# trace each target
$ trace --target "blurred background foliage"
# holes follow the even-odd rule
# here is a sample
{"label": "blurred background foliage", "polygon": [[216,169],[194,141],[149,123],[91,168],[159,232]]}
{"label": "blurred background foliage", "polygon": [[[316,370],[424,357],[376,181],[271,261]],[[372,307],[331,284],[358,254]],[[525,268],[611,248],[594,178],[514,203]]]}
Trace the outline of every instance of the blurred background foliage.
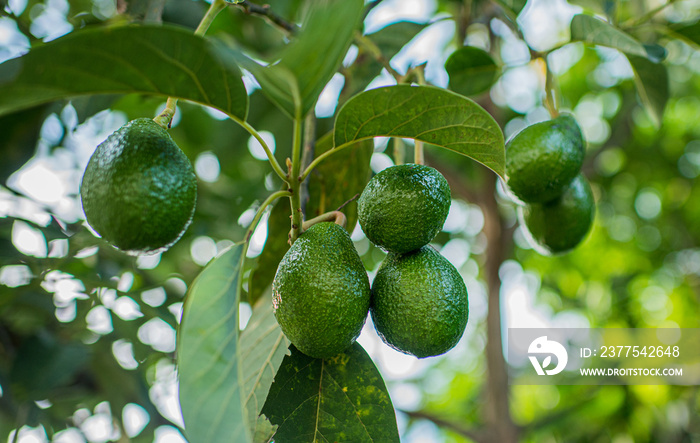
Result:
{"label": "blurred background foliage", "polygon": [[[700,442],[700,396],[697,386],[510,386],[509,416],[494,417],[488,406],[500,389],[485,355],[501,342],[489,340],[487,312],[496,297],[498,327],[700,327],[700,126],[700,55],[697,35],[675,33],[682,24],[700,19],[698,0],[425,0],[369,2],[363,38],[373,43],[353,45],[342,68],[323,93],[315,109],[318,138],[330,131],[335,110],[356,91],[392,83],[386,63],[400,73],[425,63],[426,81],[470,95],[496,118],[507,136],[548,117],[543,101],[547,65],[556,80],[562,108],[574,113],[589,142],[584,172],[593,185],[598,207],[594,229],[583,245],[565,256],[543,257],[531,250],[518,226],[516,212],[489,171],[469,159],[428,147],[425,161],[445,174],[454,192],[449,218],[434,244],[463,274],[470,294],[471,320],[461,344],[445,356],[418,361],[380,345],[369,321],[360,340],[386,378],[396,409],[403,442],[499,441],[487,431],[513,425],[523,442]],[[257,144],[241,129],[216,111],[185,102],[179,104],[171,134],[196,167],[199,189],[195,220],[182,239],[165,254],[136,258],[121,254],[94,236],[86,226],[77,192],[82,172],[95,146],[128,120],[156,115],[165,98],[128,95],[77,98],[0,116],[0,441],[41,442],[183,442],[174,362],[175,334],[187,286],[212,257],[242,237],[262,199],[281,186]],[[32,47],[82,28],[130,22],[160,22],[194,28],[209,5],[201,0],[11,0],[0,3],[0,62],[19,55]],[[642,103],[633,70],[624,55],[614,49],[569,42],[571,17],[581,11],[601,16],[660,53],[668,76],[668,98],[659,126]],[[330,160],[311,177],[307,214],[335,209],[359,193],[370,174],[412,155],[412,142],[380,140]],[[244,288],[254,298],[264,292],[286,247],[287,201],[278,203],[253,235]],[[246,4],[224,10],[210,29],[210,36],[232,36],[240,48],[267,62],[291,36],[246,8]],[[272,143],[281,163],[291,151],[291,122],[261,94],[250,77],[244,77],[250,92],[249,122]],[[371,277],[385,256],[355,228],[353,238]],[[306,2],[270,0],[270,10],[293,25],[303,16]],[[466,67],[454,52],[464,45],[482,50]],[[646,90],[663,91],[664,78],[646,78]],[[356,210],[352,201],[345,208],[352,222]],[[244,325],[251,310],[244,304],[241,321]]]}

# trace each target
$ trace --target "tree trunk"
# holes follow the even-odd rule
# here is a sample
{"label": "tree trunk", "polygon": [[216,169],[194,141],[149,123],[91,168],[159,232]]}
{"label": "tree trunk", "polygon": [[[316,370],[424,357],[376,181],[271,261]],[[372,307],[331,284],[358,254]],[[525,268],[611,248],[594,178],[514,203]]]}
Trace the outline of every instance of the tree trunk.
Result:
{"label": "tree trunk", "polygon": [[485,219],[484,232],[487,238],[487,246],[485,270],[488,287],[487,338],[486,350],[487,372],[487,385],[486,390],[487,400],[486,421],[488,429],[488,440],[497,443],[515,443],[518,439],[518,429],[512,420],[509,407],[509,390],[508,375],[503,350],[502,323],[502,316],[500,299],[501,281],[499,274],[499,270],[512,245],[512,233],[504,225],[504,221],[500,215],[495,196],[497,178],[492,174],[487,174],[488,186],[485,187],[481,206]]}

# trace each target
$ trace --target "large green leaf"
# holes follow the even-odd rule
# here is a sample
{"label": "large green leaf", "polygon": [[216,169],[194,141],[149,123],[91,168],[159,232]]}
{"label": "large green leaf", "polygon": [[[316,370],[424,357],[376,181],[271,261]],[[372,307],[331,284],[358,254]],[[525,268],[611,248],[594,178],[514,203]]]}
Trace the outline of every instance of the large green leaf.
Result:
{"label": "large green leaf", "polygon": [[488,90],[496,80],[499,69],[493,59],[486,51],[475,47],[465,46],[452,53],[445,63],[445,68],[449,76],[449,89],[463,95],[473,95],[481,93]]}
{"label": "large green leaf", "polygon": [[573,17],[571,24],[571,37],[572,41],[582,41],[587,43],[615,48],[625,53],[642,57],[647,57],[647,52],[643,45],[628,34],[622,31],[610,24],[592,16],[583,14],[579,14]]}
{"label": "large green leaf", "polygon": [[273,423],[279,426],[275,436],[276,441],[288,443],[317,441],[330,442],[380,442],[384,443],[399,442],[395,413],[383,379],[370,358],[360,344],[356,343],[345,352],[331,359],[316,359],[306,356],[291,346],[291,355],[285,358],[273,384],[263,411]]}
{"label": "large green leaf", "polygon": [[284,357],[289,354],[288,349],[290,343],[281,330],[275,318],[272,306],[272,299],[269,295],[260,299],[255,306],[251,317],[245,329],[240,335],[240,354],[244,400],[249,416],[249,424],[254,431],[253,434],[265,434],[265,422],[258,419],[274,377]]}
{"label": "large green leaf", "polygon": [[666,104],[669,98],[669,81],[667,69],[662,63],[655,63],[643,57],[627,55],[635,75],[635,83],[637,91],[652,120],[657,127],[660,126]]}
{"label": "large green leaf", "polygon": [[183,29],[164,26],[121,26],[117,27],[101,27],[78,31],[31,50],[23,56],[0,64],[0,115],[42,103],[87,94],[135,93],[153,94],[182,98],[214,107],[243,121],[247,116],[248,98],[239,70],[234,64],[219,56],[218,45]]}
{"label": "large green leaf", "polygon": [[354,141],[380,136],[411,138],[448,149],[469,157],[485,165],[503,177],[505,168],[505,152],[503,134],[497,123],[486,111],[473,101],[456,93],[435,87],[423,86],[396,85],[366,91],[349,100],[340,110],[336,119],[334,136],[336,148]]}
{"label": "large green leaf", "polygon": [[185,301],[183,317],[178,336],[178,366],[180,386],[179,392],[186,433],[190,443],[204,443],[230,441],[231,436],[236,436],[236,441],[245,442],[251,441],[240,381],[241,372],[238,343],[239,326],[238,319],[238,310],[244,246],[238,243],[209,263],[193,283]]}
{"label": "large green leaf", "polygon": [[[370,178],[370,160],[373,152],[374,144],[372,140],[364,140],[326,159],[315,168],[309,177],[309,199],[306,209],[306,218],[310,219],[326,212],[335,210],[349,202],[357,195],[362,192]],[[351,233],[357,221],[357,202],[352,202],[343,207],[342,212],[347,216],[347,229]],[[317,156],[333,148],[333,135],[329,133],[317,141],[315,148],[315,155]]]}
{"label": "large green leaf", "polygon": [[298,89],[300,112],[301,116],[306,115],[314,106],[322,90],[338,69],[343,61],[360,21],[364,4],[362,0],[332,0],[321,2],[315,2],[298,36],[282,52],[278,63],[270,66],[261,66],[254,62],[248,62],[244,67],[251,71],[261,85],[263,92],[291,118],[296,117],[296,103],[293,90]]}

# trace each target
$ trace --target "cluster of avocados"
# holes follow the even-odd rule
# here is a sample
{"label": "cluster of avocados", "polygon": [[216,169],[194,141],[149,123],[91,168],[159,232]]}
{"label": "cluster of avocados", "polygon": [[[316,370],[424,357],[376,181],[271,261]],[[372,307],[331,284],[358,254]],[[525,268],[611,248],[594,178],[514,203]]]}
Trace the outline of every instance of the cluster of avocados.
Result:
{"label": "cluster of avocados", "polygon": [[506,146],[506,156],[507,184],[514,201],[519,204],[518,215],[528,241],[537,252],[546,255],[566,253],[581,243],[591,228],[595,211],[595,203],[590,185],[581,170],[585,154],[585,143],[580,129],[574,118],[568,114],[563,114],[555,118],[528,126],[511,139]]}
{"label": "cluster of avocados", "polygon": [[370,312],[377,332],[384,342],[396,350],[422,358],[443,354],[455,346],[463,334],[468,320],[468,304],[466,287],[460,274],[450,262],[428,244],[441,230],[447,217],[451,201],[451,192],[446,179],[435,169],[424,165],[406,164],[387,168],[373,177],[358,200],[358,213],[360,225],[368,239],[388,252],[374,279],[371,290]]}
{"label": "cluster of avocados", "polygon": [[351,345],[360,333],[369,310],[380,337],[392,348],[422,358],[445,353],[457,344],[465,329],[468,315],[467,291],[461,275],[447,260],[428,244],[442,228],[448,213],[451,200],[449,185],[438,171],[427,166],[409,164],[387,168],[372,178],[358,200],[358,214],[360,225],[369,239],[388,253],[371,286],[367,274],[347,232],[338,225],[326,222],[313,225],[293,244],[280,263],[273,284],[273,306],[278,323],[289,340],[302,352],[316,358],[333,357]]}

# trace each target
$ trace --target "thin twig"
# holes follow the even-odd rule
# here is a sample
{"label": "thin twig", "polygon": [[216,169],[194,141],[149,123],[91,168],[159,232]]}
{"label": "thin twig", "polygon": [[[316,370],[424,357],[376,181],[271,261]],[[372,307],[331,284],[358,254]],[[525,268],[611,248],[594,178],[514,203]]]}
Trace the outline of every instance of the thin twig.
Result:
{"label": "thin twig", "polygon": [[358,193],[353,196],[353,197],[349,199],[337,208],[336,211],[340,211],[346,206],[360,197],[360,193]]}
{"label": "thin twig", "polygon": [[286,20],[272,11],[270,5],[259,5],[245,0],[235,4],[233,4],[245,13],[249,15],[261,17],[291,35],[296,34],[299,30],[298,26]]}

